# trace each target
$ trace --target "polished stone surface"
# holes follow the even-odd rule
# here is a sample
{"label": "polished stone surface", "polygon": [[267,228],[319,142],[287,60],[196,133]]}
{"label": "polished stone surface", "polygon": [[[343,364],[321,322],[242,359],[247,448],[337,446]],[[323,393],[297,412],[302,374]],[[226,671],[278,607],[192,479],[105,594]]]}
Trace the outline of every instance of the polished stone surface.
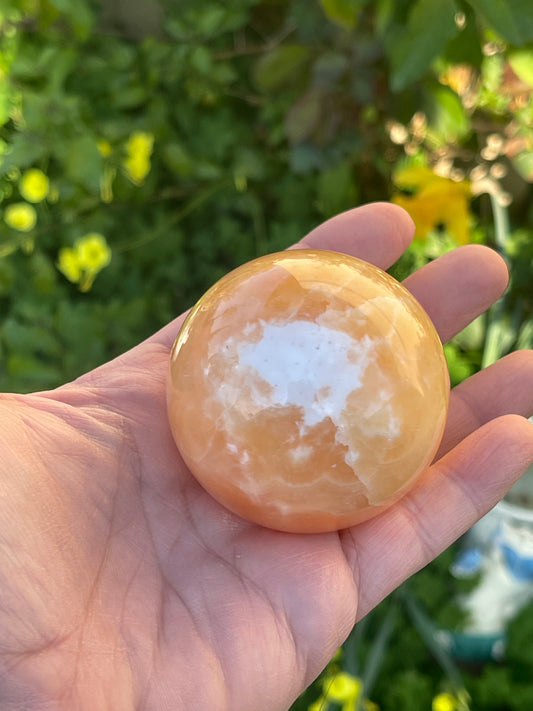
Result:
{"label": "polished stone surface", "polygon": [[426,313],[405,288],[380,269],[347,255],[321,250],[293,250],[259,258],[226,275],[207,292],[190,313],[176,339],[171,355],[168,389],[169,422],[180,453],[198,481],[223,505],[244,517],[271,528],[296,532],[317,532],[344,528],[376,515],[404,494],[434,457],[444,430],[449,395],[448,373],[440,339]]}

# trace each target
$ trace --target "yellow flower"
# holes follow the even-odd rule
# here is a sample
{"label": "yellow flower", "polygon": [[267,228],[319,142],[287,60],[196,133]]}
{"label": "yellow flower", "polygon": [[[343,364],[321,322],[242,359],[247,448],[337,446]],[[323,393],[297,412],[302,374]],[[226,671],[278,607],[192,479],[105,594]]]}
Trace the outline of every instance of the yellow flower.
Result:
{"label": "yellow flower", "polygon": [[396,186],[401,189],[412,191],[413,195],[398,193],[392,196],[392,201],[405,209],[411,215],[416,227],[415,237],[423,239],[433,230],[443,225],[458,244],[467,244],[470,238],[470,214],[469,207],[471,195],[470,183],[465,180],[457,182],[448,178],[436,175],[430,168],[423,166],[412,166],[396,172],[393,179]]}
{"label": "yellow flower", "polygon": [[456,699],[454,695],[450,693],[446,692],[445,693],[441,693],[434,697],[432,704],[432,711],[456,711],[458,707],[457,706]]}
{"label": "yellow flower", "polygon": [[116,167],[107,165],[104,168],[103,173],[100,179],[100,195],[103,202],[108,203],[112,202],[113,198],[113,182],[116,175]]}
{"label": "yellow flower", "polygon": [[48,177],[40,170],[35,168],[33,168],[24,172],[19,181],[19,190],[22,196],[28,201],[34,203],[38,203],[45,199],[49,192],[50,186]]}
{"label": "yellow flower", "polygon": [[97,148],[99,152],[102,157],[108,157],[112,154],[113,150],[111,145],[109,141],[105,139],[101,139],[97,141]]}
{"label": "yellow flower", "polygon": [[104,236],[98,233],[90,233],[76,241],[76,250],[82,268],[90,272],[95,273],[99,271],[110,263],[111,259],[111,251],[106,241]]}
{"label": "yellow flower", "polygon": [[345,671],[342,671],[326,675],[322,683],[323,694],[313,703],[308,707],[308,711],[322,711],[329,707],[329,701],[339,706],[341,711],[356,711],[359,702],[363,711],[379,711],[378,706],[372,702],[366,699],[360,699],[362,688],[362,681],[358,678]]}
{"label": "yellow flower", "polygon": [[123,164],[126,170],[126,172],[131,181],[139,185],[143,183],[150,170],[151,166],[149,158],[139,154],[127,157]]}
{"label": "yellow flower", "polygon": [[37,221],[37,214],[35,208],[31,205],[25,202],[20,202],[9,205],[5,208],[4,215],[4,220],[8,226],[18,231],[25,232],[29,232],[34,228]]}
{"label": "yellow flower", "polygon": [[361,680],[344,671],[341,671],[324,679],[323,686],[323,693],[325,698],[329,701],[343,704],[342,711],[350,711],[355,708],[356,702],[360,694],[362,686]]}
{"label": "yellow flower", "polygon": [[153,147],[154,139],[154,135],[149,132],[136,131],[131,134],[128,140],[126,147],[130,154],[141,153],[149,155],[151,154]]}
{"label": "yellow flower", "polygon": [[96,233],[89,233],[76,241],[73,247],[63,247],[58,254],[57,267],[69,281],[79,284],[80,291],[88,291],[92,285],[96,276],[101,269],[108,265],[111,259],[111,251],[103,235]]}
{"label": "yellow flower", "polygon": [[138,185],[142,183],[150,171],[151,167],[150,158],[153,150],[154,138],[152,133],[138,131],[131,134],[126,144],[126,151],[127,155],[123,162],[124,167],[127,175],[131,181]]}
{"label": "yellow flower", "polygon": [[70,282],[77,283],[81,279],[82,273],[82,269],[78,254],[74,248],[64,247],[59,250],[57,267]]}

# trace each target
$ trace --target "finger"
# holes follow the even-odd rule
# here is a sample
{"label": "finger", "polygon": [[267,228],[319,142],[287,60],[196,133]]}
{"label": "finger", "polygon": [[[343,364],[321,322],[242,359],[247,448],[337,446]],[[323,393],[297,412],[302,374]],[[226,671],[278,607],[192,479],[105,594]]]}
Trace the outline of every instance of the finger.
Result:
{"label": "finger", "polygon": [[508,415],[494,420],[480,428],[430,468],[419,482],[400,502],[378,517],[346,531],[341,534],[348,561],[352,567],[361,594],[358,618],[363,616],[402,582],[429,562],[465,532],[497,503],[533,460],[533,425],[524,418],[514,415]]}
{"label": "finger", "polygon": [[414,295],[432,319],[443,342],[449,340],[496,301],[505,290],[508,282],[508,272],[504,261],[495,251],[480,245],[468,245],[456,249],[429,263],[407,278],[403,283]]}
{"label": "finger", "polygon": [[527,418],[533,416],[533,350],[522,350],[509,355],[480,372],[472,376],[454,388],[451,394],[448,421],[436,459],[442,456],[478,427],[495,418],[507,414],[517,414]]}
{"label": "finger", "polygon": [[327,249],[352,255],[376,265],[383,269],[389,268],[401,255],[412,239],[414,232],[414,225],[408,214],[399,206],[388,203],[372,203],[345,212],[333,217],[317,227],[295,245],[294,248],[314,248]]}

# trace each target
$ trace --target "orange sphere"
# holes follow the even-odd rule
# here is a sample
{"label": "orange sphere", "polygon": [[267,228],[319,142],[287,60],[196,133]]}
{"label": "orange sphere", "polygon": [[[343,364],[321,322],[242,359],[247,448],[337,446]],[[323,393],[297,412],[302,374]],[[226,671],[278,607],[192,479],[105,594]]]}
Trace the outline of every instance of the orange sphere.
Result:
{"label": "orange sphere", "polygon": [[430,319],[412,295],[393,278],[373,265],[343,254],[319,250],[293,250],[261,257],[231,272],[209,289],[188,315],[172,349],[168,385],[168,416],[178,450],[195,477],[214,498],[240,516],[271,528],[293,532],[323,532],[348,527],[378,514],[405,493],[434,457],[444,430],[449,396],[449,378],[441,342]]}

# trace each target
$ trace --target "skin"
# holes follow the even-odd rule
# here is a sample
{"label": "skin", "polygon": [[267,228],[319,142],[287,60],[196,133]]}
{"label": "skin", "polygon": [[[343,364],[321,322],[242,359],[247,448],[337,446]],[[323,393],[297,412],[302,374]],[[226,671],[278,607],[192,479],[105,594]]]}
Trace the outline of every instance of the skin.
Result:
{"label": "skin", "polygon": [[[452,392],[449,421],[438,457],[409,495],[387,512],[348,531],[316,535],[283,534],[250,524],[224,510],[197,485],[181,461],[166,423],[165,389],[168,355],[183,316],[121,357],[52,392],[0,396],[0,707],[5,711],[28,709],[42,711],[189,711],[284,711],[324,666],[355,623],[393,589],[447,547],[502,497],[533,459],[533,426],[525,419],[533,412],[533,352],[516,352],[461,384]],[[444,342],[501,296],[508,280],[504,263],[492,250],[479,246],[465,246],[454,251],[409,277],[406,283],[432,317]],[[386,268],[398,258],[413,235],[412,221],[399,207],[376,203],[349,211],[321,225],[296,245],[327,248],[350,253]]]}

